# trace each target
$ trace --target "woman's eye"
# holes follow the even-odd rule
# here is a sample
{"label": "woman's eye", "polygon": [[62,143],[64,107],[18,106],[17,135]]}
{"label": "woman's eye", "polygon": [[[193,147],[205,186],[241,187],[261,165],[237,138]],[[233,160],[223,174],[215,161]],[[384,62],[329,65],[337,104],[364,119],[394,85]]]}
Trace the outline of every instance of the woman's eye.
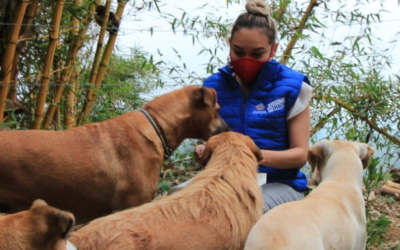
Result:
{"label": "woman's eye", "polygon": [[261,57],[263,54],[264,53],[254,53],[253,52],[252,57],[257,58]]}
{"label": "woman's eye", "polygon": [[244,56],[244,52],[236,51],[235,50],[235,54],[238,56]]}

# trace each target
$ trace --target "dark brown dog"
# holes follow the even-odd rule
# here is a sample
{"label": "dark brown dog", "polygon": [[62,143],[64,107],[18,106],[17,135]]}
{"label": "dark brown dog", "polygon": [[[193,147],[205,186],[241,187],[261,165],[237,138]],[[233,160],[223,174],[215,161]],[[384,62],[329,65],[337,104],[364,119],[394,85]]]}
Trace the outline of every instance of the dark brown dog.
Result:
{"label": "dark brown dog", "polygon": [[29,210],[10,215],[0,217],[0,250],[64,250],[75,249],[66,239],[74,223],[74,217],[71,213],[59,210],[49,206],[42,200],[36,200]]}
{"label": "dark brown dog", "polygon": [[[144,114],[138,111],[134,111],[104,122],[92,124],[64,131],[43,131],[33,130],[0,132],[0,212],[16,212],[28,209],[31,203],[38,198],[45,200],[51,205],[72,212],[80,223],[120,210],[139,205],[152,200],[157,189],[159,169],[163,162],[164,151],[162,142],[156,131]],[[146,104],[144,108],[154,120],[161,133],[165,135],[166,144],[174,151],[185,138],[197,138],[206,140],[215,133],[229,129],[218,114],[219,106],[216,102],[216,92],[211,89],[192,86],[188,86],[161,96]]]}
{"label": "dark brown dog", "polygon": [[242,250],[251,228],[262,215],[262,200],[261,193],[257,180],[257,162],[263,158],[259,149],[249,137],[233,132],[228,132],[214,136],[209,139],[202,159],[208,161],[206,168],[192,179],[186,188],[175,194],[138,207],[125,210],[95,220],[71,235],[70,241],[76,245],[80,250],[220,250]]}

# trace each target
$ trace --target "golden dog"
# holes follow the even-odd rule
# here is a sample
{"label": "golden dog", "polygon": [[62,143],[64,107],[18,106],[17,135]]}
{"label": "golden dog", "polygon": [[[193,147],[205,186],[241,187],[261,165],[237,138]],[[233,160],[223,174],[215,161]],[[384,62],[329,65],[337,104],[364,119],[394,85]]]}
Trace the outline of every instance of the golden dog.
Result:
{"label": "golden dog", "polygon": [[252,228],[245,246],[245,250],[297,250],[319,250],[324,249],[347,250],[364,250],[366,246],[367,233],[366,228],[365,204],[362,193],[363,169],[368,165],[374,149],[363,143],[324,140],[309,148],[308,159],[313,171],[313,178],[319,185],[303,200],[286,203],[275,208],[266,213]]}
{"label": "golden dog", "polygon": [[0,250],[66,250],[75,249],[72,244],[68,243],[66,239],[74,223],[74,217],[71,213],[59,210],[49,206],[42,200],[36,200],[29,210],[10,215],[0,217]]}
{"label": "golden dog", "polygon": [[40,131],[36,130],[0,132],[0,212],[8,213],[26,210],[35,199],[39,198],[45,200],[51,205],[74,213],[76,220],[80,223],[120,210],[140,205],[153,199],[157,188],[159,173],[165,155],[176,149],[185,138],[197,138],[206,140],[215,133],[228,130],[227,124],[218,116],[219,106],[216,102],[216,92],[211,89],[192,86],[188,86],[161,96],[148,103],[144,107],[145,113],[134,111],[110,120],[63,131]]}
{"label": "golden dog", "polygon": [[116,213],[93,221],[77,232],[72,234],[70,240],[81,250],[99,250],[103,249],[112,250],[157,250],[207,250],[242,249],[249,231],[252,226],[262,214],[262,201],[261,192],[257,182],[257,162],[262,159],[261,152],[250,138],[234,132],[227,132],[210,138],[206,147],[203,158],[209,160],[206,169],[193,178],[191,182],[186,188],[175,194],[141,206]]}

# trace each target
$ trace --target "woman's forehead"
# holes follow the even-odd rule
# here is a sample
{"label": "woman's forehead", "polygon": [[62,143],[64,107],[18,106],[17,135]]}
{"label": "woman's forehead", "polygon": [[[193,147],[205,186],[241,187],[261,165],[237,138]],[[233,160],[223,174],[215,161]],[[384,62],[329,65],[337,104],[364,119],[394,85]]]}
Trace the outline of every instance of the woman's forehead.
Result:
{"label": "woman's forehead", "polygon": [[253,29],[245,28],[241,28],[234,33],[232,38],[231,39],[231,44],[232,46],[247,47],[255,48],[260,47],[264,47],[269,45],[269,40],[264,29],[258,28],[251,28]]}

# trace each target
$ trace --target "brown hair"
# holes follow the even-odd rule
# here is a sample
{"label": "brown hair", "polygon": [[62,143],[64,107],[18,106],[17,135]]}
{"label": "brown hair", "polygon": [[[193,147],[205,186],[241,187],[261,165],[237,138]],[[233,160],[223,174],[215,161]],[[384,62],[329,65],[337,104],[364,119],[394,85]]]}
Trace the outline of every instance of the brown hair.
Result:
{"label": "brown hair", "polygon": [[233,38],[234,33],[242,28],[249,28],[247,29],[259,28],[264,30],[268,38],[271,45],[275,43],[277,34],[277,29],[276,24],[274,20],[270,14],[270,6],[266,4],[264,0],[250,0],[246,3],[245,7],[247,11],[239,15],[234,24],[232,28],[231,38]]}

